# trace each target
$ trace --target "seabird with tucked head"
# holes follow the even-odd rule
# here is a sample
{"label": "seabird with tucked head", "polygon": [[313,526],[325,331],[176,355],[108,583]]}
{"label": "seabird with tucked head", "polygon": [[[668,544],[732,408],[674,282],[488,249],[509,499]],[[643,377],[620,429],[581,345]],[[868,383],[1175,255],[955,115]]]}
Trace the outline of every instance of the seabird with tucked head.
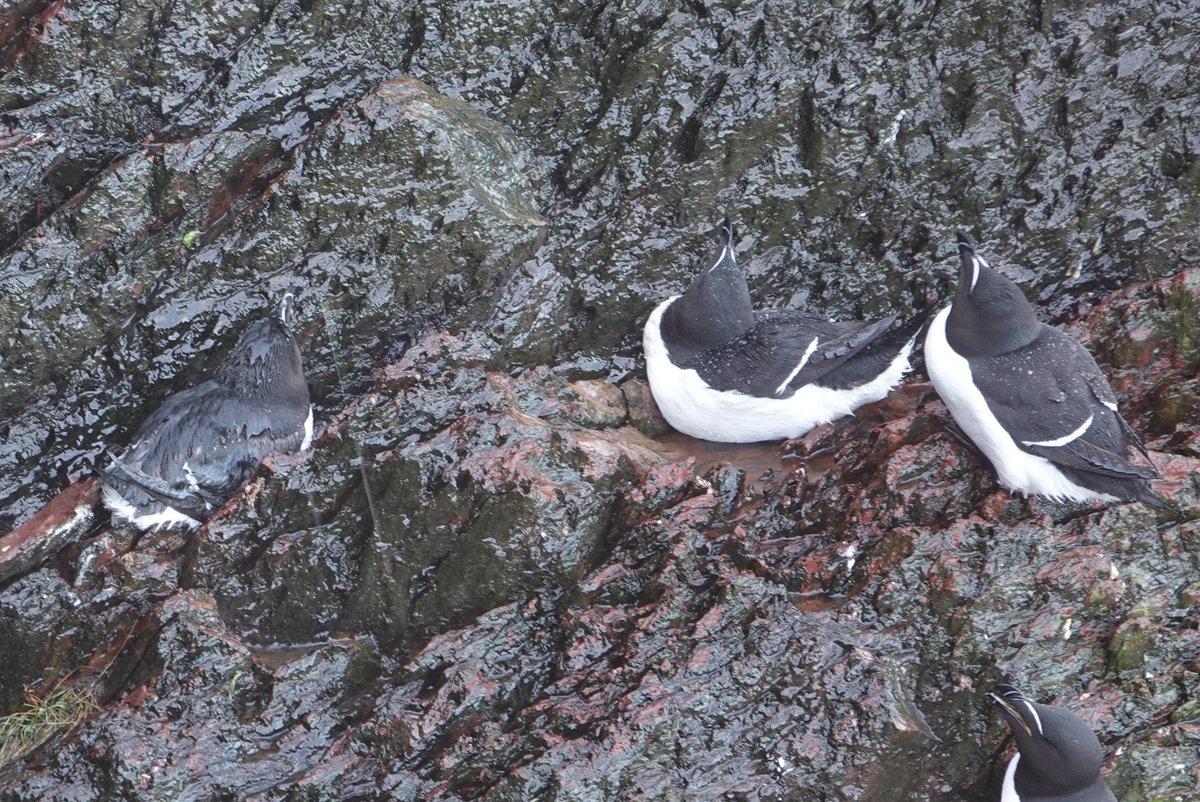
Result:
{"label": "seabird with tucked head", "polygon": [[174,526],[197,527],[228,501],[254,475],[262,458],[271,452],[304,450],[312,443],[313,413],[298,348],[290,329],[293,296],[288,292],[274,314],[249,326],[221,366],[216,377],[169,397],[139,428],[130,446],[103,471],[103,501],[117,521],[127,521],[144,530]]}

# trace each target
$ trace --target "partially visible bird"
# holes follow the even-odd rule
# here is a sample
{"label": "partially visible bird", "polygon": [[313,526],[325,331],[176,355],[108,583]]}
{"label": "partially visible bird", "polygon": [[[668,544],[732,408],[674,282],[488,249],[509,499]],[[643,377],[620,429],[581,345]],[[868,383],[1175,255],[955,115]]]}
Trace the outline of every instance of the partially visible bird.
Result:
{"label": "partially visible bird", "polygon": [[[1041,321],[1017,286],[986,263],[965,237],[959,236],[959,282],[953,302],[934,317],[925,338],[925,362],[932,382],[959,427],[992,464],[1002,485],[1010,490],[1060,500],[1084,501],[1092,499],[1140,501],[1158,507],[1167,506],[1151,490],[1147,480],[1160,477],[1138,436],[1118,412],[1116,395],[1084,345]],[[1134,464],[1127,456],[1130,447],[1140,452],[1148,464]]]}
{"label": "partially visible bird", "polygon": [[312,443],[313,415],[299,351],[290,329],[293,295],[287,292],[274,314],[249,326],[220,367],[215,378],[170,396],[139,428],[130,446],[102,472],[104,502],[116,520],[130,522],[142,529],[176,526],[197,527],[229,500],[253,475],[263,457],[272,452],[302,450]]}
{"label": "partially visible bird", "polygon": [[818,316],[793,310],[753,311],[747,281],[734,262],[734,227],[726,219],[720,245],[709,266],[682,295],[671,296],[654,309],[644,327],[643,342],[651,391],[666,420],[677,430],[700,439],[723,442],[750,442],[798,437],[815,426],[849,414],[859,406],[884,398],[909,368],[909,358],[922,318],[898,326],[896,314],[873,322],[833,322]]}
{"label": "partially visible bird", "polygon": [[1001,802],[1116,802],[1115,797],[1099,774],[1104,753],[1096,736],[1077,716],[1061,707],[1033,703],[1011,684],[1001,684],[987,696],[1000,710],[1015,738],[1018,750],[1008,764],[1001,792]]}

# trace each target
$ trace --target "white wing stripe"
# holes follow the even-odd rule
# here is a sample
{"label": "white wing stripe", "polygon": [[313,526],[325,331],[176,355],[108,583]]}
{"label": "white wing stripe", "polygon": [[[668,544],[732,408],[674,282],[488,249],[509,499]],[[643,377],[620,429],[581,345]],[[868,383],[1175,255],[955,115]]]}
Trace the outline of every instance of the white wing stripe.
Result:
{"label": "white wing stripe", "polygon": [[1092,425],[1092,420],[1096,419],[1096,415],[1087,415],[1087,419],[1074,431],[1068,435],[1064,435],[1055,439],[1044,439],[1044,441],[1037,442],[1024,440],[1023,438],[1021,442],[1027,445],[1044,445],[1049,448],[1056,448],[1060,445],[1064,445],[1082,437],[1087,430],[1087,427]]}
{"label": "white wing stripe", "polygon": [[802,369],[807,363],[815,351],[818,344],[818,337],[814,337],[808,346],[799,363],[787,376],[775,391],[776,395],[782,394],[792,380]]}
{"label": "white wing stripe", "polygon": [[1079,438],[1088,430],[1094,419],[1094,415],[1089,415],[1089,417],[1074,431],[1062,437],[1046,441],[1022,441],[1026,446],[1049,447],[1058,447],[1063,446]]}

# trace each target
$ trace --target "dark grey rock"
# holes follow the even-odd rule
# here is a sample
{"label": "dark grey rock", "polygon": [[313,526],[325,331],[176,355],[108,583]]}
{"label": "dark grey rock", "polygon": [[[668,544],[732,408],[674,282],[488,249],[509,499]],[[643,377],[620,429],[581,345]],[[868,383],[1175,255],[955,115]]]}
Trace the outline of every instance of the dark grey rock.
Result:
{"label": "dark grey rock", "polygon": [[[297,293],[303,350],[323,434],[312,454],[278,458],[197,536],[83,528],[43,542],[0,583],[5,708],[50,681],[98,683],[101,709],[0,776],[5,799],[781,799],[979,801],[992,798],[1004,727],[986,716],[980,693],[1003,677],[1078,711],[1099,733],[1119,799],[1183,798],[1200,783],[1195,766],[1197,506],[1197,309],[1198,89],[1194,51],[1200,20],[1189,5],[977,6],[619,2],[592,4],[245,2],[68,4],[30,0],[11,9],[0,40],[0,523],[19,524],[90,468],[168,394],[197,380],[285,288]],[[640,325],[656,301],[686,286],[712,247],[711,231],[726,212],[740,223],[739,256],[759,305],[802,305],[839,318],[911,311],[946,297],[956,228],[1027,289],[1047,318],[1088,339],[1167,478],[1160,487],[1184,512],[1176,521],[1137,507],[1065,507],[1011,498],[940,426],[946,414],[919,378],[888,401],[791,444],[718,449],[665,436],[638,372]]]}

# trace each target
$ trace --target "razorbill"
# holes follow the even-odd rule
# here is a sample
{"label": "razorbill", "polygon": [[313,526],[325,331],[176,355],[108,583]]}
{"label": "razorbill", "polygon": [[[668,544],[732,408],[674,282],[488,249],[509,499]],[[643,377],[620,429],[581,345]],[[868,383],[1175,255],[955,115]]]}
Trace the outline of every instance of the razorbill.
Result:
{"label": "razorbill", "polygon": [[989,266],[960,234],[958,286],[953,302],[934,317],[925,338],[925,361],[931,381],[960,428],[991,462],[1003,486],[1026,495],[1035,494],[1058,500],[1134,500],[1165,508],[1146,480],[1161,476],[1151,465],[1134,465],[1126,456],[1131,445],[1149,461],[1145,448],[1128,423],[1118,414],[1116,396],[1088,350],[1077,341],[1038,320],[1033,308],[1016,285]]}
{"label": "razorbill", "polygon": [[249,326],[220,367],[216,377],[169,397],[140,427],[131,445],[103,471],[103,501],[116,520],[127,521],[142,529],[179,525],[197,527],[236,493],[254,474],[262,458],[271,452],[303,450],[312,443],[313,414],[298,347],[290,330],[293,296],[288,292],[274,314]]}
{"label": "razorbill", "polygon": [[1072,713],[1059,707],[1033,703],[1012,685],[1002,684],[987,696],[999,708],[1014,736],[1018,750],[1008,764],[1002,787],[1001,802],[1115,802],[1115,797],[1099,774],[1103,756],[1100,743],[1091,729]]}
{"label": "razorbill", "polygon": [[653,396],[666,420],[677,430],[700,439],[723,442],[750,442],[797,437],[818,425],[852,413],[859,406],[884,398],[909,368],[909,358],[921,319],[895,328],[896,315],[872,322],[841,323],[793,310],[753,311],[747,281],[735,264],[733,226],[726,220],[717,254],[684,294],[669,297],[656,307],[645,324],[643,340],[649,382]]}

